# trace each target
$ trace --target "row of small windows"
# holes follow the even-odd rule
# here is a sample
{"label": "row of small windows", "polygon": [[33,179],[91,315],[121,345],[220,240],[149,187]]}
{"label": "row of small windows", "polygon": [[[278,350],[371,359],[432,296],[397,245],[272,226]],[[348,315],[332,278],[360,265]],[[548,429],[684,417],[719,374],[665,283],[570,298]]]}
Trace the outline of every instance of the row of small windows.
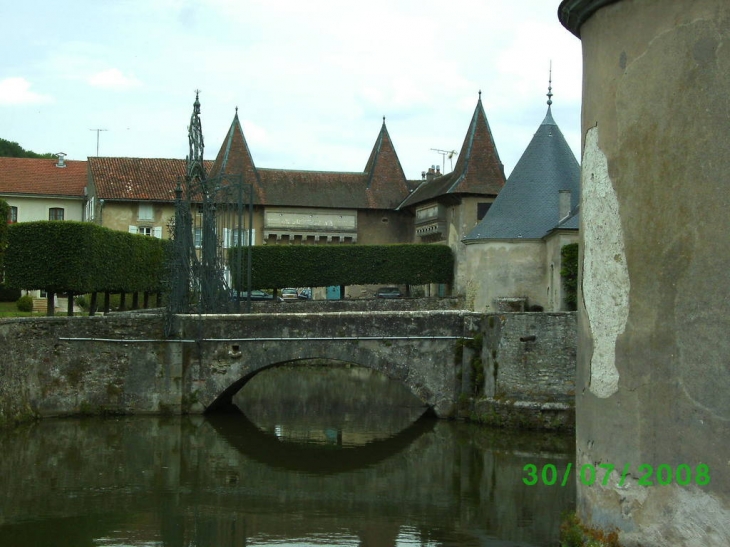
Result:
{"label": "row of small windows", "polygon": [[[65,213],[64,208],[53,207],[55,208],[49,208],[48,213],[48,220],[64,220]],[[18,208],[15,206],[10,206],[10,210],[8,216],[7,222],[10,224],[17,223],[18,221]]]}

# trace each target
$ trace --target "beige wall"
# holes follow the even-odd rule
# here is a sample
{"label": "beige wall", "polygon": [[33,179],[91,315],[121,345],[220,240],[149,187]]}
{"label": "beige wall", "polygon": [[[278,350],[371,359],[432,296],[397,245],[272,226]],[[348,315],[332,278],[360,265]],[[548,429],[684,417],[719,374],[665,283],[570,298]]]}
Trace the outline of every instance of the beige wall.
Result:
{"label": "beige wall", "polygon": [[64,220],[77,221],[83,221],[84,200],[80,198],[75,199],[65,198],[41,197],[17,196],[1,196],[10,206],[18,207],[18,222],[25,222],[43,220],[49,220],[49,209],[53,207],[60,207],[64,209]]}
{"label": "beige wall", "polygon": [[529,240],[516,242],[508,241],[488,241],[465,245],[465,277],[464,281],[466,305],[477,312],[494,311],[493,299],[501,297],[528,297],[528,305],[540,305],[546,308],[548,303],[546,272],[546,246],[543,240]]}
{"label": "beige wall", "polygon": [[358,215],[358,244],[380,244],[411,243],[413,239],[413,217],[409,213],[383,210],[359,210]]}
{"label": "beige wall", "polygon": [[169,239],[170,235],[168,225],[170,219],[174,217],[174,205],[170,203],[158,203],[152,202],[153,214],[151,220],[139,219],[139,202],[115,201],[105,200],[103,206],[97,204],[97,211],[95,221],[103,226],[114,230],[128,232],[129,226],[146,227],[162,227],[162,239]]}

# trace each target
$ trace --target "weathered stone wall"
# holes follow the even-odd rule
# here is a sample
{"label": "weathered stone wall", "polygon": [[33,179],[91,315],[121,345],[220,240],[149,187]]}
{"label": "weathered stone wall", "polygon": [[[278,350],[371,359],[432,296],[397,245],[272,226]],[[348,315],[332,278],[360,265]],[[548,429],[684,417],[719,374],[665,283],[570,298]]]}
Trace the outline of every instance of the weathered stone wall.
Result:
{"label": "weathered stone wall", "polygon": [[104,342],[67,342],[59,338],[84,337],[103,339],[163,339],[163,324],[160,316],[145,314],[136,316],[53,318],[24,318],[3,320],[0,324],[0,422],[11,422],[37,416],[109,412],[155,413],[166,409],[179,410],[180,400],[179,365],[170,353],[170,343],[140,344]]}
{"label": "weathered stone wall", "polygon": [[[252,313],[308,313],[353,312],[392,311],[458,310],[464,308],[464,297],[448,297],[434,298],[398,298],[394,299],[358,298],[338,300],[302,300],[282,302],[252,302]],[[241,302],[243,308],[246,302]]]}
{"label": "weathered stone wall", "polygon": [[577,344],[576,316],[574,312],[556,313],[521,313],[489,314],[486,319],[484,344],[485,366],[485,394],[492,397],[551,402],[562,401],[572,401],[575,394],[575,371]]}
{"label": "weathered stone wall", "polygon": [[554,313],[507,313],[486,315],[481,323],[483,341],[481,351],[484,379],[483,396],[476,399],[469,410],[469,417],[474,420],[502,427],[540,429],[573,430],[575,422],[575,375],[577,340],[575,311]]}
{"label": "weathered stone wall", "polygon": [[[348,312],[325,314],[286,313],[273,315],[179,316],[177,327],[178,340],[165,340],[163,317],[153,314],[116,314],[104,317],[44,318],[5,319],[0,324],[0,423],[14,422],[32,417],[90,413],[116,413],[201,412],[223,397],[224,402],[259,370],[279,363],[311,359],[329,359],[353,363],[381,372],[405,385],[441,416],[449,416],[458,396],[455,338],[477,331],[479,318],[462,311],[433,311],[429,312]],[[432,337],[446,336],[446,339],[382,339],[386,337]],[[340,337],[358,337],[350,341]]]}

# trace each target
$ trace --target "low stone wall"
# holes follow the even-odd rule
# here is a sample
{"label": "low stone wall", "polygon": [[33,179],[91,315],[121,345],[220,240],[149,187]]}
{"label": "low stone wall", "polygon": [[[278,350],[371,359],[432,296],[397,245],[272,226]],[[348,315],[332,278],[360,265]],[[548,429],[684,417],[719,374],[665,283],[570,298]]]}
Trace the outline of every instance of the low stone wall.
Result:
{"label": "low stone wall", "polygon": [[539,312],[515,313],[487,314],[483,319],[482,333],[481,364],[483,368],[484,380],[481,397],[476,398],[463,413],[472,420],[499,426],[548,429],[574,429],[575,419],[575,378],[577,343],[576,312],[543,313]]}
{"label": "low stone wall", "polygon": [[[0,424],[18,422],[36,417],[68,414],[129,413],[156,413],[179,405],[180,387],[170,380],[175,376],[168,368],[173,361],[168,354],[170,345],[165,342],[138,344],[101,341],[107,339],[163,339],[163,321],[160,315],[139,314],[114,317],[52,317],[7,319],[0,322]],[[66,337],[87,337],[101,340],[92,344],[62,341]]]}
{"label": "low stone wall", "polygon": [[[252,313],[311,313],[389,311],[420,311],[465,309],[463,297],[432,297],[430,298],[408,298],[380,299],[375,298],[361,299],[326,300],[301,300],[282,302],[252,302]],[[245,309],[245,302],[241,302],[241,309]]]}

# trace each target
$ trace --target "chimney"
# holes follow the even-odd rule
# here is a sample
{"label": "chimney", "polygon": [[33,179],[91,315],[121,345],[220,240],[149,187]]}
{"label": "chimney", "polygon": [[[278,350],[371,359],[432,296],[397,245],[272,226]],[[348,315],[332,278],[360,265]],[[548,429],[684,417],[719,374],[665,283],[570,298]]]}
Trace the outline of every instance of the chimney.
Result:
{"label": "chimney", "polygon": [[429,181],[433,180],[437,175],[434,166],[431,166],[428,170],[426,174],[426,180]]}
{"label": "chimney", "polygon": [[559,221],[561,221],[567,217],[571,211],[571,190],[559,190]]}
{"label": "chimney", "polygon": [[57,167],[61,168],[65,168],[66,166],[64,159],[67,154],[62,152],[60,152],[55,154],[58,158],[58,162],[54,165]]}

